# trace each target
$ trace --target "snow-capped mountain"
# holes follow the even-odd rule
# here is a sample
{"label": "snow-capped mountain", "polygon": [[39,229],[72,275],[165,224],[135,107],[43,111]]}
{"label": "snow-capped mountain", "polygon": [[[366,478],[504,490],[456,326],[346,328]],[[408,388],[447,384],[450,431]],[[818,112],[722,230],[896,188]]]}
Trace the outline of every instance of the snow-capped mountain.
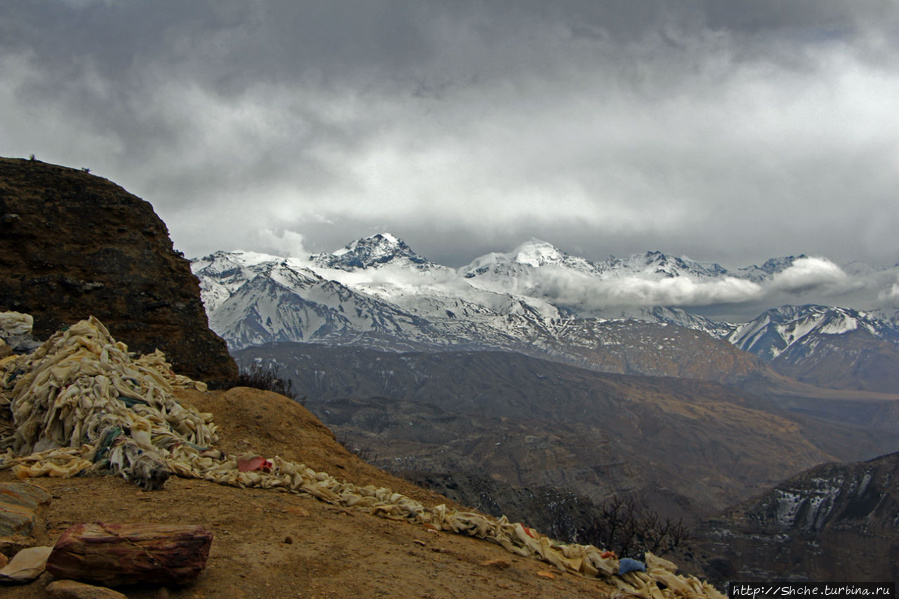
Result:
{"label": "snow-capped mountain", "polygon": [[512,275],[518,276],[529,269],[552,268],[561,268],[571,272],[603,278],[613,278],[625,276],[669,277],[716,278],[730,274],[725,268],[715,263],[707,264],[694,261],[686,257],[671,257],[655,250],[621,259],[613,256],[602,262],[593,262],[584,258],[573,256],[544,241],[532,239],[508,253],[490,253],[475,260],[460,270],[468,278],[488,276],[500,277]]}
{"label": "snow-capped mountain", "polygon": [[210,316],[216,312],[219,307],[243,285],[252,279],[269,264],[285,260],[271,255],[240,251],[231,252],[219,251],[206,257],[192,261],[191,266],[194,273],[200,280],[201,295],[207,312]]}
{"label": "snow-capped mountain", "polygon": [[480,257],[460,269],[464,277],[496,280],[508,277],[517,277],[532,270],[543,267],[562,268],[570,271],[588,275],[602,275],[602,267],[586,259],[572,256],[543,241],[533,238],[508,253],[490,253]]}
{"label": "snow-capped mountain", "polygon": [[405,266],[420,269],[428,269],[437,266],[424,258],[417,254],[402,240],[388,233],[382,233],[354,241],[338,251],[331,253],[316,254],[309,258],[316,267],[352,271],[369,268],[377,268],[387,265],[394,265]]}
{"label": "snow-capped mountain", "polygon": [[889,322],[896,328],[899,329],[899,309],[894,308],[892,309],[880,309],[871,311],[870,314],[876,317]]}
{"label": "snow-capped mountain", "polygon": [[767,311],[754,320],[739,327],[728,339],[735,345],[764,359],[778,372],[801,381],[825,387],[899,393],[899,329],[892,323],[873,314],[844,308],[808,305],[804,306],[785,306]]}
{"label": "snow-capped mountain", "polygon": [[685,257],[670,257],[658,251],[649,251],[643,254],[636,254],[624,259],[611,257],[605,262],[603,270],[607,277],[636,276],[665,277],[663,278],[684,277],[699,279],[712,279],[732,275],[724,267],[715,263],[701,263]]}
{"label": "snow-capped mountain", "polygon": [[[488,348],[518,351],[611,370],[675,375],[684,371],[672,363],[650,362],[644,355],[662,351],[680,355],[677,345],[697,349],[698,340],[664,332],[686,329],[704,333],[712,341],[721,340],[770,362],[795,345],[808,355],[812,340],[860,329],[889,344],[899,343],[896,326],[872,313],[823,306],[785,307],[772,310],[744,325],[720,322],[689,312],[688,306],[652,305],[653,299],[704,294],[714,298],[735,293],[759,294],[765,282],[786,276],[804,286],[811,268],[822,265],[831,270],[840,268],[820,259],[814,263],[804,256],[773,259],[761,265],[729,271],[720,265],[652,252],[597,262],[570,255],[543,241],[532,239],[508,253],[489,253],[458,269],[439,265],[418,254],[398,237],[384,233],[352,242],[340,251],[297,259],[247,252],[218,252],[193,262],[212,327],[234,348],[274,341],[307,341],[375,346],[385,348]],[[734,357],[724,377],[751,369]],[[619,345],[630,343],[640,348],[640,354],[622,354]]]}
{"label": "snow-capped mountain", "polygon": [[[521,343],[521,335],[509,332],[542,326],[542,317],[537,310],[512,298],[489,297],[483,304],[448,295],[403,294],[395,288],[357,281],[354,289],[335,280],[324,278],[297,260],[246,252],[217,252],[193,262],[194,273],[198,276],[211,327],[235,349],[270,342],[309,341],[405,349],[417,347],[477,347],[510,348]],[[374,288],[396,301],[386,301],[377,294],[365,291]],[[400,267],[415,268],[419,262],[400,263]],[[377,261],[383,267],[392,260]]]}
{"label": "snow-capped mountain", "polygon": [[269,342],[318,340],[322,341],[345,342],[362,334],[379,334],[402,339],[427,327],[427,322],[376,299],[355,292],[339,283],[322,278],[313,272],[284,262],[275,261],[257,265],[250,272],[254,275],[241,285],[210,314],[210,327],[226,339],[234,347],[242,347]]}
{"label": "snow-capped mountain", "polygon": [[804,306],[784,306],[767,311],[755,319],[738,327],[728,338],[731,343],[741,349],[755,354],[769,361],[774,359],[790,348],[798,344],[807,345],[812,339],[822,335],[841,335],[857,330],[867,331],[875,338],[899,345],[899,331],[890,322],[869,314],[846,308],[806,305]]}
{"label": "snow-capped mountain", "polygon": [[800,259],[807,259],[807,255],[801,254],[798,256],[791,256],[769,259],[760,266],[754,265],[738,269],[738,276],[753,282],[758,283],[765,281],[793,266],[796,261]]}
{"label": "snow-capped mountain", "polygon": [[[678,309],[662,308],[614,312],[615,319],[579,318],[562,311],[545,299],[513,291],[487,289],[458,271],[430,263],[394,236],[380,235],[351,244],[337,254],[312,256],[308,262],[244,252],[219,252],[193,262],[210,315],[210,326],[236,349],[268,342],[299,341],[360,345],[398,350],[413,348],[484,348],[517,351],[618,372],[717,378],[741,375],[754,367],[743,358],[729,358],[724,365],[694,373],[682,365],[685,359],[659,359],[654,355],[667,346],[670,356],[692,351],[734,353],[726,343],[687,330],[684,325],[722,335],[721,325]],[[521,247],[510,259],[494,261],[531,269],[558,268],[591,272],[586,260],[569,257],[548,245],[532,242]],[[653,323],[637,323],[634,316]]]}
{"label": "snow-capped mountain", "polygon": [[[701,283],[730,276],[728,271],[718,264],[703,264],[684,257],[670,257],[655,251],[638,254],[622,259],[612,257],[602,262],[595,262],[568,254],[543,241],[532,239],[508,253],[490,253],[477,259],[458,270],[473,287],[494,292],[541,299],[552,304],[564,314],[586,317],[616,318],[619,311],[634,308],[629,298],[616,298],[616,290],[628,286],[621,281],[635,281],[634,288],[642,283],[677,278]],[[650,313],[637,310],[626,316],[654,320]],[[603,302],[594,300],[603,295]]]}

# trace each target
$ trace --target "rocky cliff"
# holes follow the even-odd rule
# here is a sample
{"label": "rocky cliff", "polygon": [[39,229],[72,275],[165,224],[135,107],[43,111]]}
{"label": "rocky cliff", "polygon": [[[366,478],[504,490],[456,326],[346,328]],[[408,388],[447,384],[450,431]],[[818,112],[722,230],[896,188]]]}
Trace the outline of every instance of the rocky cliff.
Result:
{"label": "rocky cliff", "polygon": [[697,536],[706,572],[717,582],[729,580],[836,581],[882,581],[899,580],[899,452],[864,462],[823,464],[778,484],[771,490],[729,510],[699,527]]}
{"label": "rocky cliff", "polygon": [[132,351],[146,353],[161,349],[178,372],[214,385],[226,385],[236,379],[237,367],[228,354],[226,344],[209,329],[197,282],[186,259],[174,250],[165,225],[149,204],[107,180],[82,171],[32,160],[0,158],[0,309],[29,313],[35,317],[34,336],[44,339],[57,330],[93,314],[104,322],[114,336],[127,344]]}

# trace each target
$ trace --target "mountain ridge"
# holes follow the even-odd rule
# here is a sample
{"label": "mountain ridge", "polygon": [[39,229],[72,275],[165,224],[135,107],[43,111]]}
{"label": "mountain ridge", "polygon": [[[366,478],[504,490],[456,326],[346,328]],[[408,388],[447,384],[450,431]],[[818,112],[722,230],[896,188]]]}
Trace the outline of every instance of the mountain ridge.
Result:
{"label": "mountain ridge", "polygon": [[[830,306],[779,306],[743,323],[718,321],[673,305],[615,305],[638,293],[719,294],[758,288],[764,280],[773,288],[794,289],[808,286],[818,267],[829,282],[839,268],[827,261],[801,255],[769,260],[762,265],[730,271],[718,264],[669,257],[657,251],[597,263],[571,255],[546,242],[533,238],[507,253],[490,253],[457,270],[436,264],[414,252],[402,239],[385,232],[355,241],[333,254],[315,254],[305,260],[245,252],[217,252],[194,262],[213,327],[235,348],[272,341],[313,341],[380,346],[447,348],[451,346],[502,349],[544,356],[605,371],[732,380],[768,367],[733,353],[734,349],[749,352],[784,374],[792,373],[804,381],[864,389],[899,392],[899,388],[883,367],[867,371],[857,362],[867,358],[888,365],[896,359],[891,345],[868,343],[860,350],[860,341],[840,336],[861,325],[887,344],[899,345],[899,327],[880,313]],[[608,339],[608,331],[631,326],[636,341],[649,330],[646,325],[672,326],[705,333],[713,340],[724,340],[731,348],[705,341],[695,348],[697,364],[709,360],[709,351],[731,356],[730,362],[746,364],[735,371],[713,372],[695,368],[646,366],[658,358],[647,354],[629,365],[609,352],[620,342]],[[279,317],[270,297],[236,292],[257,275],[270,278],[287,269],[318,281],[317,286],[276,280],[268,290],[307,313],[306,325],[287,313]],[[840,380],[826,376],[825,360],[817,368],[807,357],[819,346],[838,357],[841,371],[860,374]],[[618,299],[600,306],[604,293]],[[664,342],[653,349],[644,345],[646,352],[661,352]],[[252,305],[266,306],[264,319]],[[330,293],[320,293],[325,285],[331,285]],[[801,355],[805,366],[795,366]],[[856,264],[855,271],[869,272]],[[797,346],[782,358],[784,350]],[[651,336],[667,338],[658,331]]]}

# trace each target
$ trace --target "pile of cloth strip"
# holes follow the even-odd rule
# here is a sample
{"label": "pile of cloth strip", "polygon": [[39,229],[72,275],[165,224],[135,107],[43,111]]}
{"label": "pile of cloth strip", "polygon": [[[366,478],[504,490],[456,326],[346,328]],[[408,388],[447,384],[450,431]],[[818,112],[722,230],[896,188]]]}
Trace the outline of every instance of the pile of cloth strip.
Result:
{"label": "pile of cloth strip", "polygon": [[364,510],[381,517],[418,523],[435,530],[448,531],[489,540],[520,556],[536,556],[567,572],[590,578],[601,578],[625,592],[645,599],[698,598],[724,599],[722,594],[710,585],[691,576],[677,575],[674,564],[647,552],[645,570],[620,573],[620,562],[614,554],[588,545],[562,544],[520,524],[474,512],[461,511],[444,506],[428,507],[404,495],[382,487],[356,485],[274,455],[270,460],[244,456],[227,456],[213,446],[218,438],[212,415],[178,403],[173,392],[177,387],[205,390],[205,385],[174,373],[161,352],[135,357],[93,316],[54,335],[30,354],[13,354],[0,359],[0,409],[9,409],[15,426],[14,433],[0,440],[0,469],[11,469],[20,478],[47,476],[69,477],[81,474],[117,474],[147,490],[160,489],[171,475],[242,487],[257,487],[310,495],[328,503]]}
{"label": "pile of cloth strip", "polygon": [[0,440],[0,448],[7,450],[3,466],[12,467],[18,476],[73,476],[84,471],[114,472],[146,489],[160,488],[172,472],[170,461],[184,459],[184,454],[199,455],[217,438],[211,414],[201,414],[174,401],[173,386],[192,386],[205,391],[205,385],[173,373],[161,351],[133,358],[123,343],[116,342],[98,320],[92,317],[55,334],[32,353],[8,356],[0,361],[0,406],[7,404],[15,424],[15,432],[11,437]]}

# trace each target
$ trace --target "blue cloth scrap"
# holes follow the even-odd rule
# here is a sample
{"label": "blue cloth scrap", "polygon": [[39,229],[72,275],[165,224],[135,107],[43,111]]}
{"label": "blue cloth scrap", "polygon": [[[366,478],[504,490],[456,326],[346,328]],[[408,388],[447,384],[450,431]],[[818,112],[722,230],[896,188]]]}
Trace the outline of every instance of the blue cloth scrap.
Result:
{"label": "blue cloth scrap", "polygon": [[644,563],[640,561],[629,558],[622,558],[619,563],[619,570],[618,574],[622,575],[626,573],[635,571],[646,572],[646,567]]}

